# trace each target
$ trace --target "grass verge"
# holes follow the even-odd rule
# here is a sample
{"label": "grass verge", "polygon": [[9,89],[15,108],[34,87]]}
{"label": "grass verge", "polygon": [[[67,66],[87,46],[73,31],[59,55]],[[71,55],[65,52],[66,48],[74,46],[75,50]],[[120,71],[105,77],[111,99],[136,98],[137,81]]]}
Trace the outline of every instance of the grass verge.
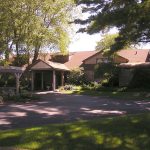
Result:
{"label": "grass verge", "polygon": [[100,119],[89,121],[81,121],[73,123],[63,124],[50,125],[25,129],[21,129],[8,131],[0,131],[0,147],[11,147],[19,149],[44,150],[85,150],[83,149],[90,150],[92,149],[97,150],[105,150],[109,149],[114,150],[149,150],[150,144],[150,113],[143,113],[145,114],[131,115],[120,117],[116,117],[105,119]]}
{"label": "grass verge", "polygon": [[105,97],[113,99],[124,100],[149,100],[150,98],[150,91],[148,91],[141,89],[137,89],[125,90],[125,91],[121,89],[117,88],[103,88],[98,90],[90,89],[83,89],[83,88],[78,86],[78,87],[74,89],[76,90],[70,90],[62,91],[63,93],[68,94],[76,94],[81,95],[98,96]]}

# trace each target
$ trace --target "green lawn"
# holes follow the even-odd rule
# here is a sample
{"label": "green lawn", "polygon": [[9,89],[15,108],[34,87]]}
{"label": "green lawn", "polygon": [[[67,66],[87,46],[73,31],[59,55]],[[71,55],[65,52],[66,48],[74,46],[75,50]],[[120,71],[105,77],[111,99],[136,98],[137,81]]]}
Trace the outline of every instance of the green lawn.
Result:
{"label": "green lawn", "polygon": [[113,99],[126,100],[149,100],[150,98],[150,90],[142,89],[136,89],[124,90],[117,88],[119,89],[111,88],[103,88],[98,90],[90,89],[83,89],[82,87],[78,86],[75,90],[71,91],[71,90],[66,91],[62,91],[63,93],[68,94],[75,94],[84,95],[95,96],[99,96]]}
{"label": "green lawn", "polygon": [[105,119],[100,119],[89,121],[82,121],[73,123],[63,124],[50,125],[25,129],[21,129],[9,131],[0,131],[0,147],[12,147],[20,149],[52,150],[108,150],[106,149],[113,150],[149,150],[150,146],[150,113],[146,113],[144,114],[132,115],[121,117],[116,117]]}

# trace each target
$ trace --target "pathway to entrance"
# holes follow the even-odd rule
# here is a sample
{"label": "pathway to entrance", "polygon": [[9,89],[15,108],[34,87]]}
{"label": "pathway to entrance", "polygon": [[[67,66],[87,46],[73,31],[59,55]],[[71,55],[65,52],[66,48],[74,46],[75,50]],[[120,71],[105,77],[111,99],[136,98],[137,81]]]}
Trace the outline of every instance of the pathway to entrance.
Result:
{"label": "pathway to entrance", "polygon": [[149,102],[143,101],[133,101],[113,100],[102,97],[93,97],[81,95],[68,95],[57,93],[52,93],[48,92],[50,93],[38,93],[42,100],[38,101],[29,103],[21,104],[10,104],[0,105],[0,130],[9,129],[22,128],[27,127],[38,126],[53,123],[61,123],[74,121],[84,119],[92,119],[96,118],[120,115],[145,112],[146,111],[150,111],[150,100]]}

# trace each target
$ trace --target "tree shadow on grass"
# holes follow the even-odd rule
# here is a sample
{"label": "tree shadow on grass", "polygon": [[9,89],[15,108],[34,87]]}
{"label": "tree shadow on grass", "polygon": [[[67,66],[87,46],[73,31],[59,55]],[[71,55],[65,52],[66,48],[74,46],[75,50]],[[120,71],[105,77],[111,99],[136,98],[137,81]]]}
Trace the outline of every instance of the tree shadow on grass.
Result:
{"label": "tree shadow on grass", "polygon": [[27,149],[46,150],[44,149],[63,150],[84,150],[82,149],[91,150],[91,149],[98,150],[108,149],[123,150],[121,149],[130,150],[149,150],[150,140],[150,114],[144,114],[142,115],[135,115],[127,117],[121,117],[95,120],[91,121],[84,121],[59,125],[54,125],[44,126],[27,129],[23,129],[12,131],[6,131],[0,133],[0,146],[12,146]]}

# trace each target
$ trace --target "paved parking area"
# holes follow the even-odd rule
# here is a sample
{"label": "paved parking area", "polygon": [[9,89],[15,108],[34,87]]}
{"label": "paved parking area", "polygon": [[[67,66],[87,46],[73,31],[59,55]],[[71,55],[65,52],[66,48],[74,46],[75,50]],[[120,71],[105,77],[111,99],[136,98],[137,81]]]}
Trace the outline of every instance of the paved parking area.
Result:
{"label": "paved parking area", "polygon": [[6,104],[0,105],[0,130],[20,128],[28,127],[37,126],[53,123],[61,123],[79,120],[86,119],[91,119],[103,117],[122,115],[135,113],[139,113],[147,111],[150,111],[150,101],[135,101],[115,100],[109,99],[105,97],[94,97],[82,95],[67,95],[59,93],[43,92],[37,94],[41,97],[41,100],[33,102],[28,103],[16,104]]}

